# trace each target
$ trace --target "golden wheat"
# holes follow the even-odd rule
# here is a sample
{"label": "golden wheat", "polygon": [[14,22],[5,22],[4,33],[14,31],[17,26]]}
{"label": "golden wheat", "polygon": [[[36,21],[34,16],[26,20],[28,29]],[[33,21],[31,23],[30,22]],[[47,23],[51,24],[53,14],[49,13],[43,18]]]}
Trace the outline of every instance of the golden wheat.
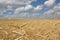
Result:
{"label": "golden wheat", "polygon": [[60,20],[0,20],[0,40],[60,40]]}

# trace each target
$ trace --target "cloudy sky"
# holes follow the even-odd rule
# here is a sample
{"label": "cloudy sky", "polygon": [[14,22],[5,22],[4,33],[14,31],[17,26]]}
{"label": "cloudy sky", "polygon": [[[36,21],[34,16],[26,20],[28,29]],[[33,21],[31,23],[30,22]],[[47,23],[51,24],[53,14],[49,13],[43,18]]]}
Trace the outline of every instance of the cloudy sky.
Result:
{"label": "cloudy sky", "polygon": [[56,18],[54,17],[60,18],[60,0],[0,0],[0,19],[4,18],[2,19],[6,18],[10,18],[14,19],[12,18],[17,19],[21,19],[21,18],[25,19],[28,18],[26,19],[34,18],[32,19],[36,18],[40,19],[41,18]]}

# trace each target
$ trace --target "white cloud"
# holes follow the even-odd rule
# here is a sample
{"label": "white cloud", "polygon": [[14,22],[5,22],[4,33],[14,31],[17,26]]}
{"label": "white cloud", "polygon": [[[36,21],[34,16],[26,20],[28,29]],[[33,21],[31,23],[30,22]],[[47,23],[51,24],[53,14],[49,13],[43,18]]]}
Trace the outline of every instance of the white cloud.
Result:
{"label": "white cloud", "polygon": [[[60,11],[60,3],[57,4],[56,6],[55,3],[56,0],[48,0],[44,2],[44,5],[39,5],[37,7],[35,7],[30,4],[32,2],[37,0],[0,0],[0,16],[3,15],[4,17],[3,18],[52,18],[55,15],[55,12],[57,15],[60,15],[60,12],[59,11]],[[42,13],[41,15],[40,13],[37,13],[40,12],[41,10],[43,10],[44,7],[44,5],[46,5],[51,7],[51,6],[55,6],[53,8],[46,11],[45,12],[43,11],[44,12],[44,14]],[[4,15],[4,12],[6,12],[6,10],[10,10],[10,9],[13,10],[14,9],[15,10],[14,13],[12,14],[12,12],[9,12],[9,14],[12,14],[12,15]],[[14,8],[15,8],[15,9]],[[47,9],[48,9],[48,8]],[[44,9],[45,10],[45,9]],[[51,15],[52,15],[52,16]]]}
{"label": "white cloud", "polygon": [[16,13],[20,13],[18,12],[24,11],[24,7],[20,7],[16,9],[15,12]]}
{"label": "white cloud", "polygon": [[[16,8],[16,12],[22,11],[25,10],[30,10],[32,8],[29,4],[34,1],[37,1],[35,0],[0,0],[0,15],[4,15],[4,9],[6,11],[7,10]],[[26,7],[24,7],[25,5]],[[26,5],[27,5],[28,6],[26,6]],[[20,11],[20,9],[21,9],[21,10]]]}
{"label": "white cloud", "polygon": [[[39,18],[37,17],[41,14],[37,13],[34,13],[41,10],[42,10],[43,6],[38,5],[37,7],[33,7],[32,5],[25,5],[27,6],[16,8],[16,9],[13,15],[10,16],[13,18]],[[31,10],[32,13],[28,12],[29,11]],[[35,12],[33,12],[33,11],[34,11]]]}
{"label": "white cloud", "polygon": [[51,9],[44,13],[50,14],[51,12],[55,12],[53,13],[58,12],[60,11],[60,7],[59,3],[56,5]]}
{"label": "white cloud", "polygon": [[39,5],[35,8],[34,9],[33,11],[35,12],[39,11],[43,9],[43,5]]}
{"label": "white cloud", "polygon": [[55,6],[54,7],[53,9],[57,11],[60,10],[60,5],[59,4]]}
{"label": "white cloud", "polygon": [[32,2],[37,0],[0,0],[0,9],[12,8],[16,8],[21,7],[27,5],[28,5]]}
{"label": "white cloud", "polygon": [[57,4],[60,5],[60,3]]}
{"label": "white cloud", "polygon": [[0,16],[4,15],[3,14],[3,11],[0,11]]}
{"label": "white cloud", "polygon": [[15,13],[18,13],[28,11],[33,9],[32,5],[27,5],[24,7],[20,7],[15,10]]}
{"label": "white cloud", "polygon": [[29,4],[34,1],[37,1],[35,0],[0,0],[0,9],[1,9],[5,8],[3,9],[10,8],[16,8],[24,6]]}
{"label": "white cloud", "polygon": [[54,13],[54,10],[52,9],[49,10],[44,12],[44,15],[50,15]]}
{"label": "white cloud", "polygon": [[[36,11],[42,10],[42,6],[38,5],[37,7],[33,7],[30,3],[34,1],[37,1],[35,0],[0,0],[0,15],[3,15],[3,18],[20,18],[18,17],[23,18],[27,17],[30,18],[35,17],[39,15],[40,14],[35,13],[31,13],[31,14],[27,11],[31,11],[32,12],[33,11],[38,12]],[[11,9],[12,11],[14,7],[15,8],[16,8],[13,14],[11,15],[6,15],[7,14],[9,13],[3,14],[5,13],[3,12],[5,12]],[[9,14],[13,13],[11,12],[10,11]]]}
{"label": "white cloud", "polygon": [[26,5],[25,8],[25,10],[30,10],[34,7],[31,5]]}
{"label": "white cloud", "polygon": [[11,4],[17,4],[22,5],[29,4],[34,1],[37,1],[35,0],[0,0],[0,3]]}
{"label": "white cloud", "polygon": [[48,6],[54,6],[55,5],[55,1],[57,0],[49,0],[44,3],[44,4]]}
{"label": "white cloud", "polygon": [[60,15],[60,12],[57,12],[57,15]]}
{"label": "white cloud", "polygon": [[16,13],[18,14],[14,14],[9,17],[13,18],[24,18],[30,14],[26,13]]}
{"label": "white cloud", "polygon": [[24,7],[20,7],[15,10],[15,13],[23,12],[30,11],[34,12],[41,11],[43,8],[43,6],[41,5],[36,6],[38,7],[34,7],[31,5],[27,5]]}
{"label": "white cloud", "polygon": [[[54,17],[55,16],[59,18],[60,15],[60,5],[58,4],[53,7],[53,8],[48,10],[49,10],[44,12],[44,14],[45,16],[50,18],[50,17]],[[51,16],[49,17],[49,16]],[[52,15],[52,16],[51,15]],[[59,16],[58,16],[59,15]]]}
{"label": "white cloud", "polygon": [[[11,15],[10,18],[19,18],[17,19],[21,18],[24,19],[25,18],[29,18],[27,19],[32,18],[39,18],[40,16],[40,14],[38,13],[31,13],[31,14],[27,12],[25,13],[21,13],[17,14],[19,13]],[[9,16],[8,17],[9,19]]]}

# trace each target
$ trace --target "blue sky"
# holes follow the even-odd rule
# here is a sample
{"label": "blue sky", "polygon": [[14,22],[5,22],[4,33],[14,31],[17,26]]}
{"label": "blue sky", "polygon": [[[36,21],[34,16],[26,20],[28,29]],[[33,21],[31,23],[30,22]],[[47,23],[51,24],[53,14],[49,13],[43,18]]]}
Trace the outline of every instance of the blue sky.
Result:
{"label": "blue sky", "polygon": [[[1,0],[0,3],[0,19],[8,18],[15,19],[22,19],[20,18],[25,19],[29,19],[27,18],[32,19],[30,18],[34,19],[37,18],[35,19],[45,18],[43,19],[48,18],[54,18],[55,16],[58,18],[60,18],[60,0]],[[56,15],[57,13],[57,16]]]}
{"label": "blue sky", "polygon": [[30,3],[34,6],[40,5],[45,3],[44,2],[47,0],[37,0],[37,1]]}

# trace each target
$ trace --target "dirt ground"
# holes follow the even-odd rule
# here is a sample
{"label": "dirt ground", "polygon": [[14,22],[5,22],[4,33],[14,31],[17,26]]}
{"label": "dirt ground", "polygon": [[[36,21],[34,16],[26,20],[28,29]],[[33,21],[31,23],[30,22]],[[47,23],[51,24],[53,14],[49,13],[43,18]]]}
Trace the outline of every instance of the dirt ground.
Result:
{"label": "dirt ground", "polygon": [[0,20],[0,40],[60,40],[60,20]]}

